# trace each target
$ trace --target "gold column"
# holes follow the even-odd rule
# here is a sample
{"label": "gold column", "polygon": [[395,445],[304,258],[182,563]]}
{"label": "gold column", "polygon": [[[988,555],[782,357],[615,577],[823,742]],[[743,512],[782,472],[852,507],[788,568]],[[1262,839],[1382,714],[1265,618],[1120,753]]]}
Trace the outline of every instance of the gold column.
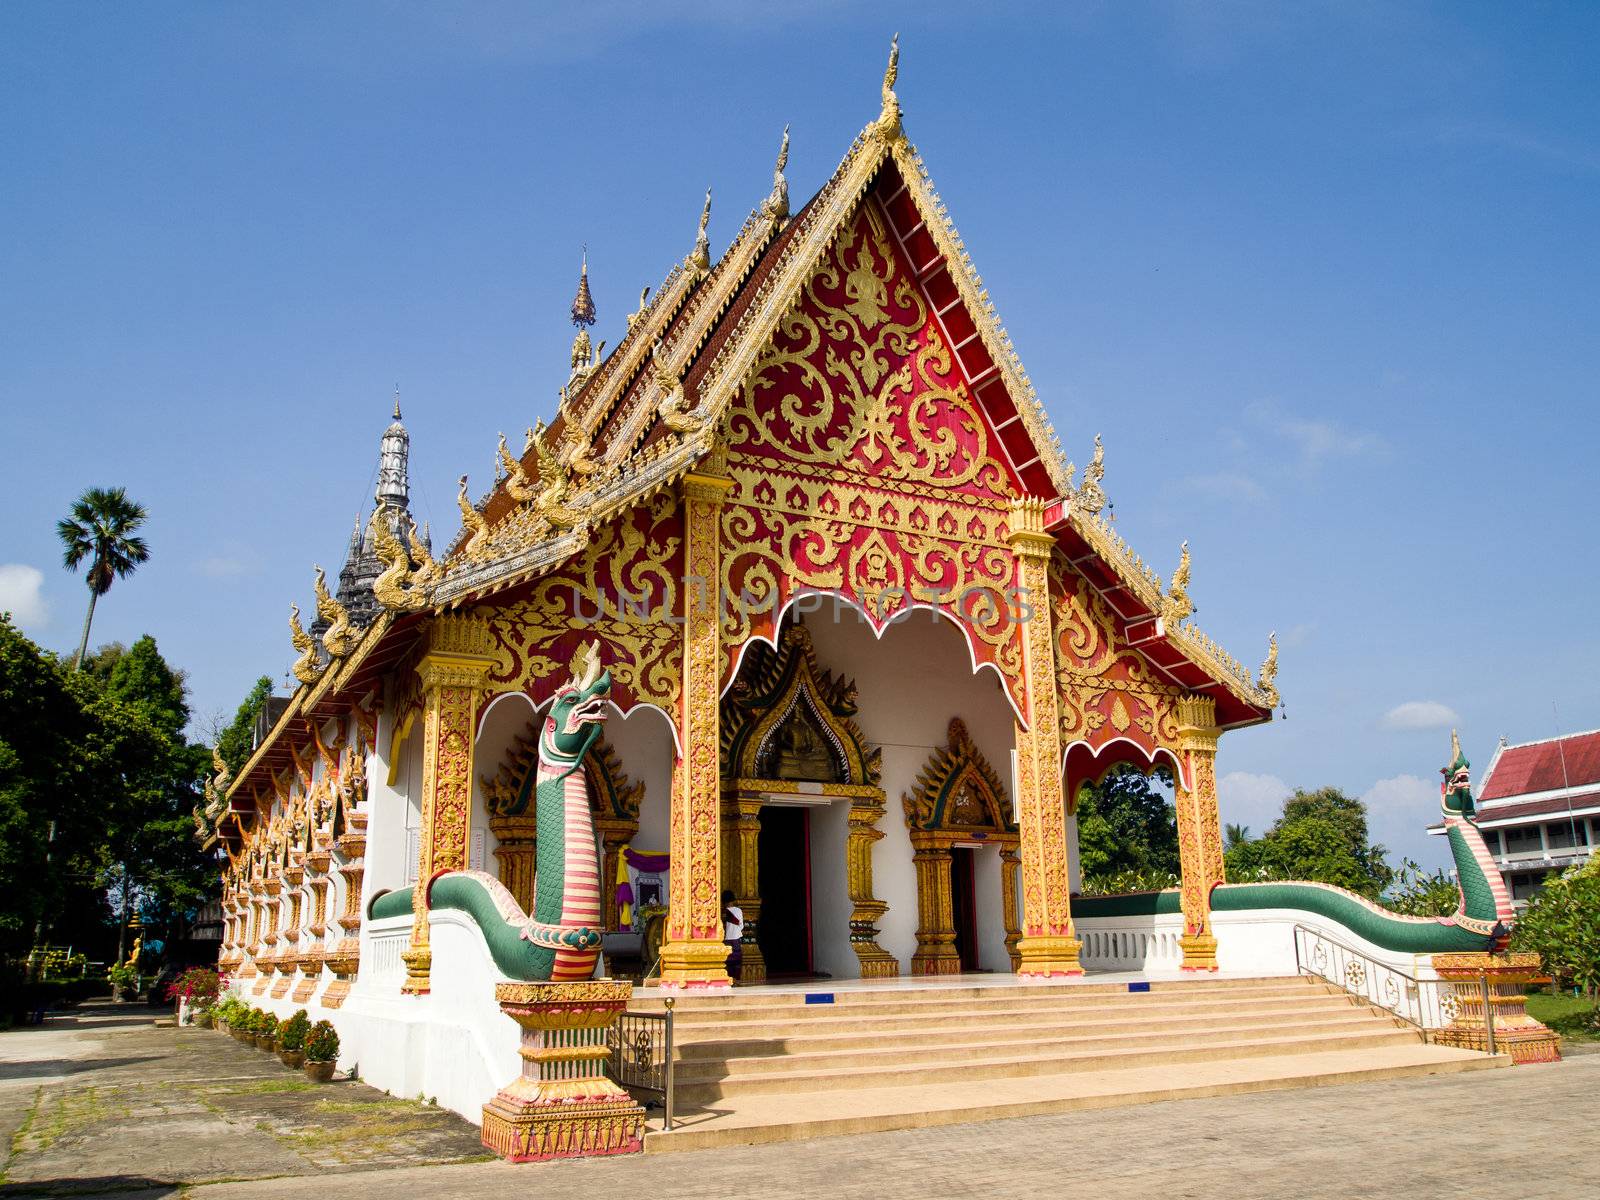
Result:
{"label": "gold column", "polygon": [[1017,564],[1017,583],[1021,597],[1031,610],[1031,618],[1023,624],[1023,666],[1029,717],[1029,726],[1016,725],[1017,777],[1023,898],[1023,935],[1016,947],[1021,959],[1019,974],[1034,976],[1082,975],[1070,912],[1058,699],[1047,570],[1054,541],[1044,531],[1042,500],[1022,500],[1012,507],[1010,541]]}
{"label": "gold column", "polygon": [[1182,970],[1217,970],[1216,943],[1210,920],[1211,889],[1224,881],[1223,849],[1215,785],[1215,762],[1219,733],[1215,725],[1215,702],[1209,697],[1191,694],[1178,699],[1179,741],[1183,770],[1175,792],[1181,875],[1181,901],[1185,930],[1179,940],[1183,953]]}
{"label": "gold column", "polygon": [[1017,881],[1020,858],[1016,848],[1002,848],[1000,853],[1001,865],[1001,884],[1003,892],[1003,919],[1006,932],[1005,945],[1014,972],[1020,969],[1021,958],[1017,948],[1021,938],[1017,898]]}
{"label": "gold column", "polygon": [[764,982],[767,978],[765,964],[757,939],[761,909],[758,842],[760,826],[759,815],[763,800],[760,795],[741,794],[725,798],[723,806],[723,847],[722,858],[723,886],[732,892],[745,920],[740,982],[747,984]]}
{"label": "gold column", "polygon": [[494,853],[499,864],[498,873],[500,880],[526,913],[531,915],[534,901],[537,817],[532,804],[527,811],[516,816],[490,815],[488,824],[497,841]]}
{"label": "gold column", "polygon": [[409,947],[401,954],[408,970],[402,992],[423,995],[429,991],[431,953],[425,897],[429,883],[438,872],[468,868],[475,727],[478,703],[494,660],[487,630],[477,618],[464,614],[435,617],[428,630],[428,649],[416,667],[421,680],[425,731],[418,869],[413,894],[414,921]]}
{"label": "gold column", "polygon": [[911,961],[911,972],[915,975],[954,975],[960,973],[960,959],[955,949],[956,933],[954,927],[951,871],[952,855],[950,848],[931,836],[913,834],[913,861],[916,872],[919,915],[919,926],[916,932],[917,946]]}
{"label": "gold column", "polygon": [[852,909],[850,924],[850,942],[860,962],[862,978],[894,977],[899,974],[899,961],[877,943],[877,923],[888,909],[888,903],[874,897],[872,857],[874,843],[886,836],[877,826],[885,811],[884,799],[880,794],[874,797],[857,797],[852,801],[848,816],[847,857],[847,878]]}
{"label": "gold column", "polygon": [[661,953],[661,984],[668,987],[725,987],[731,984],[725,968],[727,954],[720,913],[720,684],[722,664],[720,617],[720,512],[732,481],[724,476],[690,473],[682,483],[685,532],[684,647],[681,721],[682,755],[676,766],[670,812],[670,882],[666,940]]}

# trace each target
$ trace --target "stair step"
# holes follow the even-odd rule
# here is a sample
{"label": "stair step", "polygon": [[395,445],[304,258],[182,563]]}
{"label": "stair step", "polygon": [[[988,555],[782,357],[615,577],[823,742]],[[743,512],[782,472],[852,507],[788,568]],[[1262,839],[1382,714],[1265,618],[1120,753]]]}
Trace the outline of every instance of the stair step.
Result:
{"label": "stair step", "polygon": [[955,1062],[870,1065],[814,1070],[788,1070],[748,1076],[719,1075],[714,1064],[686,1066],[677,1073],[677,1096],[684,1106],[752,1094],[803,1094],[847,1089],[945,1084],[1068,1073],[1103,1067],[1126,1067],[1154,1063],[1169,1064],[1420,1043],[1417,1032],[1376,1021],[1373,1026],[1332,1033],[1205,1040],[1171,1040],[1167,1044],[1143,1048],[1099,1048],[1079,1050],[1069,1054],[1023,1055],[1012,1053]]}
{"label": "stair step", "polygon": [[[802,1036],[721,1040],[674,1045],[680,1074],[704,1063],[725,1063],[730,1070],[763,1069],[752,1064],[803,1064],[893,1057],[895,1062],[951,1061],[1021,1045],[1038,1054],[1046,1049],[1064,1051],[1087,1046],[1171,1045],[1174,1029],[1165,1022],[1132,1020],[1088,1026],[1073,1025],[951,1026],[898,1034],[866,1033],[837,1036]],[[1348,1027],[1371,1027],[1372,1015],[1347,1004],[1331,1010],[1285,1010],[1245,1017],[1223,1016],[1185,1023],[1185,1032],[1240,1036],[1251,1033],[1324,1031]]]}
{"label": "stair step", "polygon": [[1412,1037],[1409,1043],[1358,1049],[1335,1049],[1171,1065],[1167,1063],[985,1081],[980,1089],[938,1086],[865,1087],[807,1095],[751,1095],[723,1101],[714,1111],[680,1112],[679,1123],[670,1133],[657,1129],[646,1134],[646,1150],[652,1153],[777,1142],[856,1133],[917,1128],[1198,1097],[1367,1081],[1508,1066],[1510,1058],[1425,1044]]}

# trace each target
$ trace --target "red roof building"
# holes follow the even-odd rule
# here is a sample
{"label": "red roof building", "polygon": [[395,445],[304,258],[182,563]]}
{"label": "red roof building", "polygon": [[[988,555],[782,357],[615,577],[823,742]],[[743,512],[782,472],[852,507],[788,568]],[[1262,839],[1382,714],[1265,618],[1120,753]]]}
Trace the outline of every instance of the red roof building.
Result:
{"label": "red roof building", "polygon": [[1495,856],[1515,901],[1523,904],[1552,875],[1588,858],[1600,836],[1600,730],[1514,745],[1501,741],[1477,788],[1477,822],[1491,853]]}

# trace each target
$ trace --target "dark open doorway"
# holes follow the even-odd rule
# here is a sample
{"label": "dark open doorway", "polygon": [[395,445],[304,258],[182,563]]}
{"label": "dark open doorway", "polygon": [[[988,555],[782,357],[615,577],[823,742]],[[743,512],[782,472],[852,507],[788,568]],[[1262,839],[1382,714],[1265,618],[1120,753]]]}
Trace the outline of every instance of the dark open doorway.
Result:
{"label": "dark open doorway", "polygon": [[813,974],[809,853],[809,811],[803,807],[767,806],[761,808],[757,849],[761,902],[757,939],[765,963],[768,978]]}
{"label": "dark open doorway", "polygon": [[953,847],[951,869],[952,909],[956,941],[955,946],[962,973],[979,971],[975,876],[975,851],[969,847]]}

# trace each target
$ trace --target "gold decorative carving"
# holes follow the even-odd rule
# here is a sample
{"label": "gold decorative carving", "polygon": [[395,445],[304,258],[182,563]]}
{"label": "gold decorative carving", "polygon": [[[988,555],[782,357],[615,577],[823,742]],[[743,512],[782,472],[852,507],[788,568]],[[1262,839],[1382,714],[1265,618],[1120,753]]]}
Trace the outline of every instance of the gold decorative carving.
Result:
{"label": "gold decorative carving", "polygon": [[[682,753],[674,773],[669,836],[671,863],[666,941],[661,950],[661,979],[664,987],[728,986],[720,906],[719,769],[719,703],[722,651],[716,601],[704,593],[684,598],[683,656]],[[683,485],[686,575],[704,580],[720,579],[718,527],[719,512],[730,481],[722,477],[689,475]]]}
{"label": "gold decorative carving", "polygon": [[1161,613],[1167,627],[1175,627],[1193,613],[1194,607],[1188,592],[1191,575],[1191,563],[1188,542],[1184,541],[1181,548],[1180,560],[1162,602]]}
{"label": "gold decorative carving", "polygon": [[291,668],[294,675],[302,684],[314,684],[320,679],[324,669],[318,653],[317,643],[302,627],[298,606],[292,603],[289,623],[292,643],[299,656]]}
{"label": "gold decorative carving", "polygon": [[[1029,725],[1016,724],[1017,778],[1023,894],[1023,936],[1017,945],[1022,975],[1080,975],[1079,943],[1073,934],[1069,903],[1064,800],[1061,777],[1063,760],[1056,680],[1056,660],[1050,606],[1046,603],[1023,628],[1024,668],[1027,690]],[[1047,597],[1051,541],[1043,532],[1042,503],[1036,500],[1019,501],[1013,519],[1018,585],[1024,595]]]}
{"label": "gold decorative carving", "polygon": [[354,631],[345,608],[328,590],[323,569],[315,565],[314,591],[317,611],[320,618],[329,623],[322,637],[322,644],[331,656],[335,658],[346,656],[358,640],[358,634]]}
{"label": "gold decorative carving", "polygon": [[935,750],[918,777],[915,791],[901,795],[912,847],[917,880],[919,923],[911,973],[934,976],[961,972],[953,910],[952,855],[955,843],[979,841],[1000,846],[1002,859],[1002,908],[1006,925],[1008,954],[1019,939],[1015,898],[1015,869],[1020,838],[1016,825],[1007,818],[1004,784],[974,742],[961,718],[951,718],[946,745]]}
{"label": "gold decorative carving", "polygon": [[1215,701],[1207,696],[1186,693],[1178,701],[1179,743],[1183,771],[1177,782],[1175,798],[1181,871],[1180,899],[1186,928],[1180,939],[1184,970],[1216,970],[1216,941],[1211,928],[1210,899],[1213,888],[1225,880],[1221,831],[1215,783],[1215,760],[1219,734],[1215,721]]}
{"label": "gold decorative carving", "polygon": [[463,530],[466,540],[459,551],[467,560],[477,561],[488,557],[489,526],[483,514],[476,509],[469,499],[468,484],[468,475],[464,474],[459,478],[458,505],[462,520]]}
{"label": "gold decorative carving", "polygon": [[520,461],[512,456],[507,445],[504,433],[500,433],[498,445],[498,455],[501,466],[505,473],[505,478],[502,485],[510,498],[519,504],[533,500],[537,493],[533,481],[529,479]]}
{"label": "gold decorative carving", "polygon": [[415,522],[407,514],[409,550],[401,544],[392,527],[393,519],[389,505],[382,505],[373,512],[369,525],[374,541],[374,553],[386,567],[373,582],[373,595],[383,607],[392,612],[415,612],[428,606],[430,587],[439,575],[439,568],[422,540],[418,538]]}
{"label": "gold decorative carving", "polygon": [[1278,672],[1278,662],[1279,646],[1275,632],[1269,636],[1268,653],[1261,667],[1257,681],[1257,688],[1268,703],[1269,707],[1276,707],[1281,700],[1276,683]]}

